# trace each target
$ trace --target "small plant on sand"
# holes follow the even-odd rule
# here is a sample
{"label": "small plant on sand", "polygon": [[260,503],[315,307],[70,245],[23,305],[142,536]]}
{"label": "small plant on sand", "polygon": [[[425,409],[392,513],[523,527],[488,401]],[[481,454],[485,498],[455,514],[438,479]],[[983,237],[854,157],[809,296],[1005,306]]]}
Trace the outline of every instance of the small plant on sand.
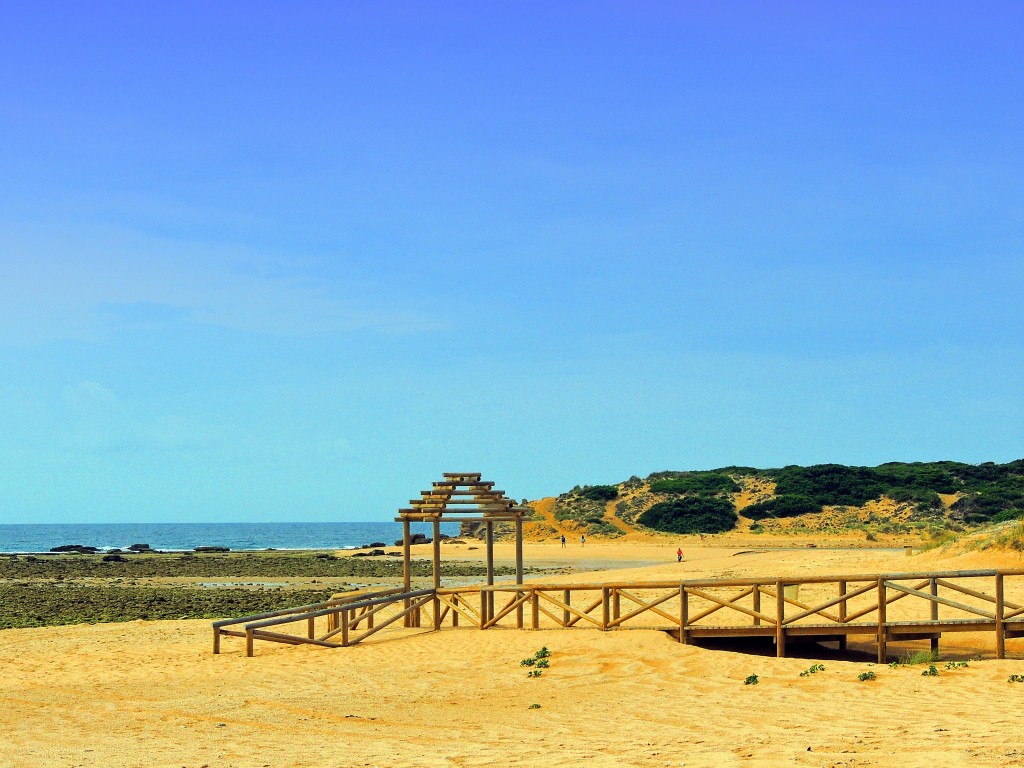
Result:
{"label": "small plant on sand", "polygon": [[759,684],[759,679],[756,674],[752,674],[744,679],[744,685],[755,685]]}
{"label": "small plant on sand", "polygon": [[919,651],[905,656],[899,659],[889,663],[889,667],[894,669],[903,666],[912,666],[922,664],[932,664],[938,660],[938,654],[933,651]]}
{"label": "small plant on sand", "polygon": [[1024,675],[1017,674],[1013,674],[1008,677],[1008,682],[1024,682]]}
{"label": "small plant on sand", "polygon": [[932,663],[927,669],[922,672],[922,676],[928,676],[930,677],[939,676],[939,672],[936,666]]}
{"label": "small plant on sand", "polygon": [[535,667],[543,669],[549,667],[549,663],[548,659],[540,659],[536,661]]}
{"label": "small plant on sand", "polygon": [[544,646],[535,653],[535,659],[544,659],[550,657],[551,653],[548,648]]}
{"label": "small plant on sand", "polygon": [[536,669],[532,669],[527,672],[527,676],[533,678],[539,677],[543,674],[542,670]]}
{"label": "small plant on sand", "polygon": [[529,667],[534,666],[537,660],[533,657],[528,658],[520,660],[520,666]]}
{"label": "small plant on sand", "polygon": [[806,677],[817,673],[825,670],[825,666],[821,664],[814,664],[806,670],[800,672],[800,677]]}
{"label": "small plant on sand", "polygon": [[953,670],[965,668],[969,668],[969,662],[965,661],[951,661],[946,664],[945,667],[948,670]]}
{"label": "small plant on sand", "polygon": [[529,706],[529,709],[540,709],[541,705],[537,703],[534,703]]}
{"label": "small plant on sand", "polygon": [[872,671],[867,671],[859,674],[857,679],[860,681],[872,681],[876,679],[876,674]]}

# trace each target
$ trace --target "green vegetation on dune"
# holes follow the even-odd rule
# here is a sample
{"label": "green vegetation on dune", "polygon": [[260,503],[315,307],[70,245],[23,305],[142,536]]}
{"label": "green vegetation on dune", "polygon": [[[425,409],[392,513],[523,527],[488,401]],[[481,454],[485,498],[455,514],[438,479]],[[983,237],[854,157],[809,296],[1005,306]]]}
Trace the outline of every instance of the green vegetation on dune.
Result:
{"label": "green vegetation on dune", "polygon": [[683,494],[707,494],[732,493],[740,491],[740,486],[728,475],[720,473],[692,473],[675,477],[651,481],[649,487],[650,492],[678,495]]}
{"label": "green vegetation on dune", "polygon": [[921,511],[944,509],[938,494],[960,494],[964,495],[951,508],[967,522],[985,522],[1001,512],[1016,509],[1024,510],[1024,459],[1002,465],[991,463],[972,465],[953,462],[911,463],[887,463],[874,468],[828,464],[805,467],[791,466],[780,469],[759,470],[758,475],[776,481],[776,496],[800,496],[809,498],[820,505],[845,506],[860,506],[870,501],[886,496],[898,502],[914,502]]}
{"label": "green vegetation on dune", "polygon": [[553,507],[555,520],[575,523],[578,529],[594,535],[610,537],[622,536],[622,532],[604,518],[606,504],[619,496],[618,486],[612,485],[576,487],[571,491],[558,497]]}
{"label": "green vegetation on dune", "polygon": [[718,533],[728,531],[736,526],[737,516],[732,502],[724,499],[702,496],[689,496],[655,504],[638,517],[638,522],[655,530],[672,533],[685,534]]}
{"label": "green vegetation on dune", "polygon": [[579,490],[579,494],[582,498],[597,501],[609,501],[617,498],[619,494],[618,487],[614,485],[598,485],[596,486],[585,486]]}
{"label": "green vegetation on dune", "polygon": [[822,505],[811,498],[807,496],[795,494],[786,494],[747,506],[741,511],[744,516],[754,520],[790,517],[821,511]]}
{"label": "green vegetation on dune", "polygon": [[[711,533],[732,528],[727,515],[712,501],[730,501],[743,490],[755,501],[739,511],[741,515],[755,521],[755,528],[761,530],[760,521],[816,514],[831,508],[822,525],[837,527],[835,533],[850,526],[880,533],[905,533],[919,528],[938,529],[1012,520],[1024,515],[1024,459],[1002,464],[989,462],[975,465],[949,461],[931,462],[891,462],[872,467],[826,464],[762,469],[736,466],[697,471],[664,471],[653,473],[644,480],[634,477],[616,486],[594,486],[590,488],[617,488],[615,514],[628,523],[666,531]],[[558,499],[557,517],[595,525],[603,513],[603,503],[591,499],[605,491],[586,493],[580,487]],[[857,516],[856,509],[885,498],[898,504],[899,519],[887,520],[886,513],[873,509]]]}

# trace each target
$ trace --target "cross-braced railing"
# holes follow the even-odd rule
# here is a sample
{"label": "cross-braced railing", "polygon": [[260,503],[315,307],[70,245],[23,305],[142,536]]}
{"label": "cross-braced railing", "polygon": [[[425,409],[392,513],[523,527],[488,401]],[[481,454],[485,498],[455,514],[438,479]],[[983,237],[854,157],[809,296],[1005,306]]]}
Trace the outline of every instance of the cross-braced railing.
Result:
{"label": "cross-braced railing", "polygon": [[[543,629],[588,626],[603,630],[638,628],[668,630],[683,644],[711,637],[773,637],[779,657],[785,655],[787,640],[798,638],[837,642],[844,648],[849,637],[866,636],[877,643],[879,660],[884,661],[889,641],[929,639],[934,650],[943,632],[994,632],[997,658],[1005,657],[1005,640],[1024,636],[1024,570],[1010,571],[980,570],[784,578],[719,579],[593,584],[517,584],[426,589],[417,591],[389,590],[348,595],[314,606],[214,623],[215,652],[219,651],[220,635],[246,637],[250,656],[254,639],[335,647],[352,645],[401,620],[404,627],[436,630],[450,627]],[[305,621],[305,633],[295,634],[282,631],[281,627]],[[316,620],[325,617],[325,630],[317,635]],[[226,627],[242,625],[242,631]]]}

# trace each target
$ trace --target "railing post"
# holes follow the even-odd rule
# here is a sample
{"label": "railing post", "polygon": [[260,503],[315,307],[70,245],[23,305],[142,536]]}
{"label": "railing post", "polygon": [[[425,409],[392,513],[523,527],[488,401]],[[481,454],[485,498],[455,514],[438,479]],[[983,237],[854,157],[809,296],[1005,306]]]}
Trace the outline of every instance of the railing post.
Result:
{"label": "railing post", "polygon": [[682,644],[688,644],[689,640],[687,630],[687,626],[689,618],[688,613],[688,594],[685,588],[685,584],[680,583],[680,621],[679,642]]}
{"label": "railing post", "polygon": [[[485,544],[486,562],[486,584],[491,587],[494,583],[494,542],[493,521],[487,520],[485,524],[486,546]],[[486,613],[488,621],[494,614],[494,592],[487,592],[487,609]]]}
{"label": "railing post", "polygon": [[539,606],[539,597],[537,589],[533,589],[531,596],[532,622],[532,629],[536,630],[539,629],[540,613]]}
{"label": "railing post", "polygon": [[[752,609],[756,612],[760,612],[761,608],[761,594],[759,585],[753,585],[752,600]],[[753,624],[756,626],[760,625],[761,621],[759,617],[753,617]]]}
{"label": "railing post", "polygon": [[457,593],[453,593],[451,596],[452,600],[452,605],[457,607],[452,609],[452,626],[456,629],[459,625],[459,611],[457,610],[458,602],[459,598]]}
{"label": "railing post", "polygon": [[349,644],[349,613],[348,609],[343,609],[340,611],[341,629],[341,645],[346,648]]}
{"label": "railing post", "polygon": [[488,593],[486,590],[481,589],[479,593],[480,597],[480,614],[481,618],[480,629],[485,629],[489,620],[488,611],[489,600]]}
{"label": "railing post", "polygon": [[602,587],[602,624],[601,629],[606,631],[609,627],[610,619],[610,590],[606,587]]}
{"label": "railing post", "polygon": [[618,588],[612,588],[612,618],[617,622],[621,615],[620,606],[620,596]]}
{"label": "railing post", "polygon": [[[839,604],[838,611],[839,624],[845,624],[847,620],[847,599],[844,598]],[[845,634],[841,634],[838,643],[839,650],[846,650],[849,637]],[[847,581],[840,580],[838,583],[839,595],[844,596],[847,591]]]}
{"label": "railing post", "polygon": [[368,608],[366,611],[366,629],[368,630],[374,628],[374,614],[371,609]]}
{"label": "railing post", "polygon": [[877,619],[877,660],[879,664],[884,664],[886,660],[886,586],[884,577],[879,577],[877,581],[877,594],[878,598]]}
{"label": "railing post", "polygon": [[[406,593],[411,592],[411,556],[410,521],[406,519],[402,521],[403,529],[403,586]],[[403,619],[403,626],[407,628],[414,626],[412,614],[407,610],[411,607],[411,602],[408,598],[403,601],[404,608],[406,612]]]}
{"label": "railing post", "polygon": [[995,618],[996,640],[996,653],[997,659],[1005,659],[1004,604],[1004,574],[998,571],[995,576]]}
{"label": "railing post", "polygon": [[[565,589],[567,590],[563,590],[563,601],[565,605],[571,605],[571,590]],[[569,623],[571,615],[570,610],[563,609],[563,627],[567,627]]]}
{"label": "railing post", "polygon": [[[939,605],[937,601],[930,601],[930,617],[932,621],[939,621]],[[929,578],[930,592],[933,596],[938,596],[938,585],[936,577]],[[934,637],[930,639],[930,650],[937,654],[939,650],[940,637]]]}
{"label": "railing post", "polygon": [[440,629],[440,604],[436,591],[441,587],[441,558],[440,521],[436,519],[432,521],[432,533],[433,537],[432,546],[432,567],[434,595],[431,603],[433,615],[433,629],[436,631]]}
{"label": "railing post", "polygon": [[220,654],[220,631],[218,627],[214,627],[213,632],[213,654]]}
{"label": "railing post", "polygon": [[784,623],[785,609],[784,586],[783,582],[780,580],[776,582],[776,647],[777,657],[785,657],[785,630]]}
{"label": "railing post", "polygon": [[[524,569],[523,556],[523,520],[521,514],[517,514],[515,522],[515,554],[516,584],[520,586],[523,582]],[[524,612],[523,605],[521,604],[516,607],[516,614],[517,628],[523,629],[524,624]],[[517,592],[516,596],[517,600],[522,597],[522,593]],[[533,599],[536,600],[536,594],[534,591]],[[536,620],[533,627],[536,628]]]}
{"label": "railing post", "polygon": [[311,617],[307,619],[307,635],[308,639],[315,639],[315,617]]}
{"label": "railing post", "polygon": [[253,630],[246,628],[246,656],[251,658],[254,654],[254,639]]}

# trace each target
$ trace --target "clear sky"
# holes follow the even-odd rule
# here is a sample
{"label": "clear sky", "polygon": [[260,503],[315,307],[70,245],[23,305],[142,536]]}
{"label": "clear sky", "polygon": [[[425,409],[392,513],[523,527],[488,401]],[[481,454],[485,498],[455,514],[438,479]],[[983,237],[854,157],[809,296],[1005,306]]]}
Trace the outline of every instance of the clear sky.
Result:
{"label": "clear sky", "polygon": [[929,460],[1006,461],[1024,456],[1024,6],[1017,2],[631,2],[4,3],[0,8],[0,522],[383,520],[445,471],[481,471],[514,497],[530,498],[667,469]]}

